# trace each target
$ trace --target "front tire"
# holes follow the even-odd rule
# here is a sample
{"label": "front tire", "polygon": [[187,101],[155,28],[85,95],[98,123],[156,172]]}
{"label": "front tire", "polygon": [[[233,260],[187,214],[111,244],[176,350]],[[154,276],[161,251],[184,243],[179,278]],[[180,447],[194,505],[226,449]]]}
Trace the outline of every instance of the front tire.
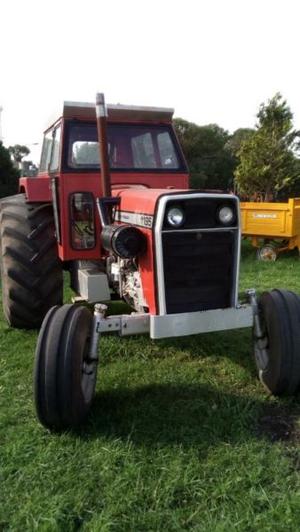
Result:
{"label": "front tire", "polygon": [[90,339],[92,324],[92,313],[86,308],[68,304],[61,307],[53,307],[46,316],[39,334],[36,350],[34,386],[35,404],[38,418],[43,425],[52,430],[61,430],[74,428],[84,421],[90,411],[95,389],[97,373],[97,363],[89,358]]}
{"label": "front tire", "polygon": [[295,394],[299,387],[300,381],[300,300],[299,296],[292,292],[284,290],[273,290],[270,292],[266,292],[262,294],[258,302],[260,317],[264,338],[260,339],[254,338],[254,346],[255,358],[260,380],[270,393],[277,395],[291,395]]}
{"label": "front tire", "polygon": [[10,326],[17,328],[23,328],[27,329],[40,327],[43,319],[49,308],[62,303],[63,289],[62,264],[58,258],[52,207],[48,204],[32,203],[27,203],[23,193],[3,199],[1,203],[0,223],[1,227],[1,274],[4,315]]}

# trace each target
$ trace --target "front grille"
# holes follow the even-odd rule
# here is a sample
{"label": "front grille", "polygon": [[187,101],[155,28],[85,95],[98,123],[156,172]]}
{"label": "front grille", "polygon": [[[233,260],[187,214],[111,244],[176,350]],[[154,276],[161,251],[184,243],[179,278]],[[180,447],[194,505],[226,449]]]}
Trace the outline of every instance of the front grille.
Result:
{"label": "front grille", "polygon": [[162,238],[164,270],[166,313],[180,313],[230,307],[234,275],[235,239],[235,230],[221,231],[211,231],[203,232],[199,231],[184,231],[162,232]]}

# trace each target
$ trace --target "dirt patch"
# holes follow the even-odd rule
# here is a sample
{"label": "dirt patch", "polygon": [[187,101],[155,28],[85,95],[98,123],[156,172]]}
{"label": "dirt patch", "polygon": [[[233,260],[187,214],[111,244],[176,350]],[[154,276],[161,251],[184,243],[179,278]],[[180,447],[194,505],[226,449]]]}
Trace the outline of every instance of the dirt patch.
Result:
{"label": "dirt patch", "polygon": [[264,410],[258,421],[257,428],[257,435],[268,439],[272,442],[278,442],[280,441],[293,444],[300,443],[300,411],[296,412],[284,406],[274,405],[268,405]]}

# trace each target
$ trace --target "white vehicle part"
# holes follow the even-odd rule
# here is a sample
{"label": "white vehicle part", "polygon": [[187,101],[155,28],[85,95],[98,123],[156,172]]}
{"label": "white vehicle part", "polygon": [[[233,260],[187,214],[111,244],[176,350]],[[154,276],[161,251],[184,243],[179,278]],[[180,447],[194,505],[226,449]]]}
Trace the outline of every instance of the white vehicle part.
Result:
{"label": "white vehicle part", "polygon": [[190,313],[171,314],[160,316],[150,315],[150,338],[155,339],[169,337],[183,336],[208,332],[222,331],[253,326],[253,311],[251,305],[246,305],[239,308],[232,308],[212,310],[194,312]]}
{"label": "white vehicle part", "polygon": [[99,323],[99,333],[118,332],[120,336],[149,333],[152,339],[183,336],[208,332],[221,331],[249,327],[253,326],[253,309],[251,305],[243,305],[238,308],[221,309],[187,313],[163,315],[165,316],[134,313],[130,315],[126,315],[110,316],[106,318],[102,318]]}
{"label": "white vehicle part", "polygon": [[78,272],[78,290],[81,297],[88,302],[93,303],[103,301],[107,301],[111,299],[107,275],[103,272],[93,270],[81,269]]}

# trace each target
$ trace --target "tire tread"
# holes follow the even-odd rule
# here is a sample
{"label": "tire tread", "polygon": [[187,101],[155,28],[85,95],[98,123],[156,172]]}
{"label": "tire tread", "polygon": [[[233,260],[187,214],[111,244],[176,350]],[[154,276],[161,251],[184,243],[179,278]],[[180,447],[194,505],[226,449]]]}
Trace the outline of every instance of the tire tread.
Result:
{"label": "tire tread", "polygon": [[[5,317],[10,325],[17,328],[36,328],[40,326],[45,315],[51,307],[62,303],[62,291],[63,287],[62,266],[58,258],[57,253],[52,210],[51,204],[34,204],[26,202],[24,193],[1,200],[0,220],[1,224],[1,266],[3,298],[3,308]],[[27,315],[30,308],[30,316]]]}

